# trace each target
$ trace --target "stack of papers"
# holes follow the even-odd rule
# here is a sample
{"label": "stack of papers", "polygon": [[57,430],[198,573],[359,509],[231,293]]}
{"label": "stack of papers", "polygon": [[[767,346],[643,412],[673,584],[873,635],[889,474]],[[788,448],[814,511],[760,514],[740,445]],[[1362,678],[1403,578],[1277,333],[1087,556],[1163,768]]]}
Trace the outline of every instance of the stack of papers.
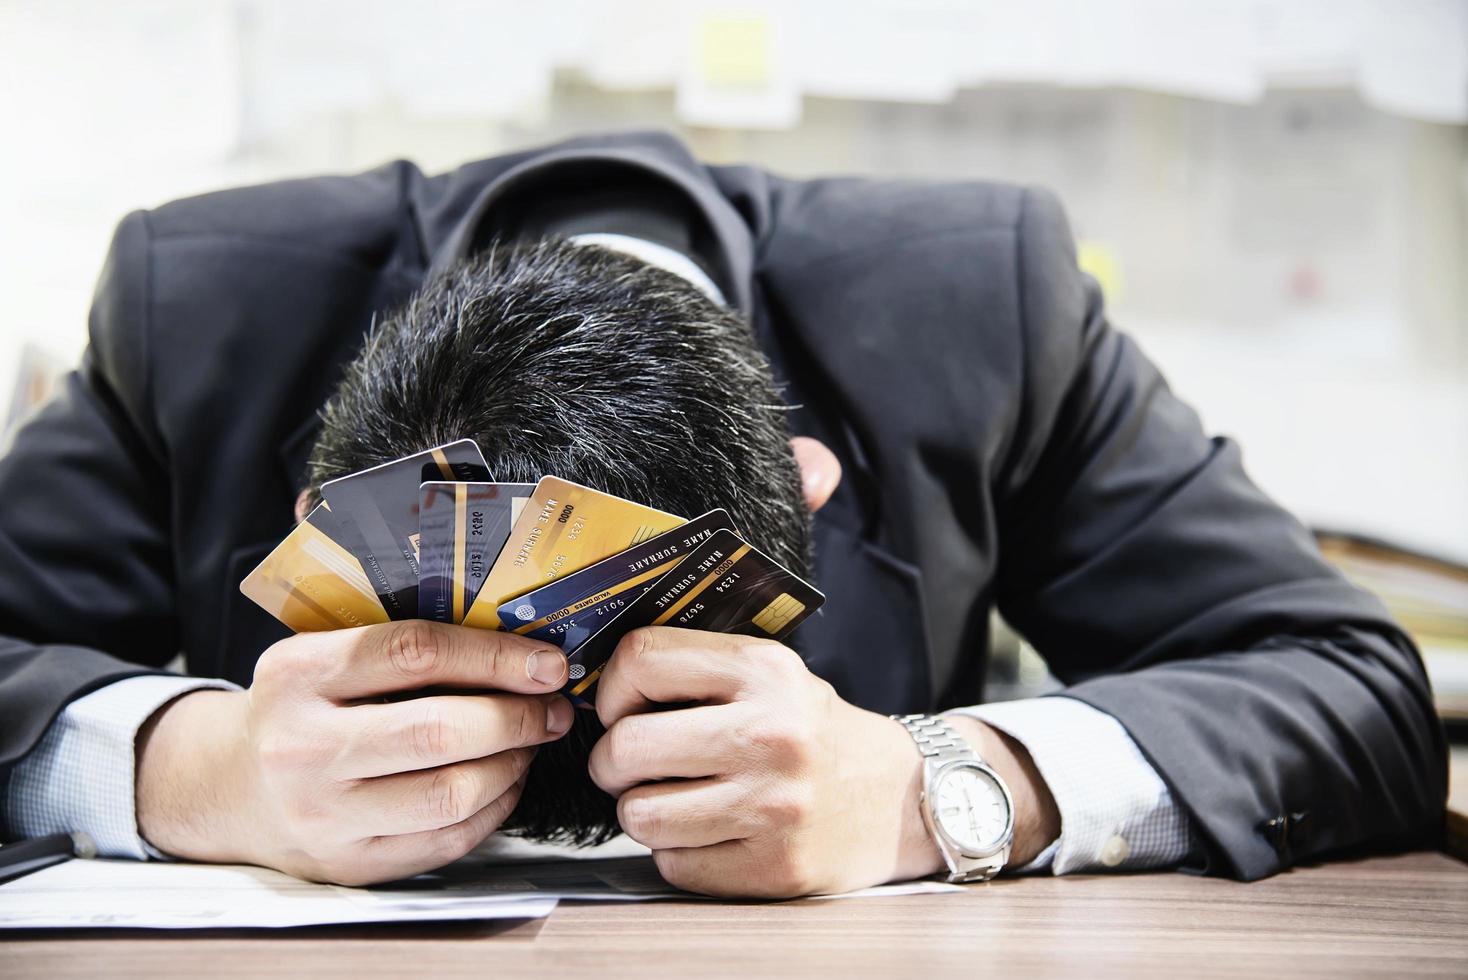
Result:
{"label": "stack of papers", "polygon": [[487,896],[473,904],[457,903],[441,909],[425,909],[418,894],[400,906],[386,896],[378,900],[368,891],[305,882],[279,872],[254,867],[115,860],[73,860],[0,885],[0,928],[269,928],[350,923],[545,917],[556,905],[555,897],[520,893]]}
{"label": "stack of papers", "polygon": [[[471,857],[432,874],[372,888],[350,888],[304,882],[285,874],[256,867],[116,860],[73,860],[0,885],[0,928],[271,928],[349,923],[540,918],[550,914],[559,900],[602,901],[638,901],[699,898],[666,885],[648,856],[618,858],[530,860],[508,861]],[[922,881],[875,887],[826,899],[962,891],[962,886]]]}

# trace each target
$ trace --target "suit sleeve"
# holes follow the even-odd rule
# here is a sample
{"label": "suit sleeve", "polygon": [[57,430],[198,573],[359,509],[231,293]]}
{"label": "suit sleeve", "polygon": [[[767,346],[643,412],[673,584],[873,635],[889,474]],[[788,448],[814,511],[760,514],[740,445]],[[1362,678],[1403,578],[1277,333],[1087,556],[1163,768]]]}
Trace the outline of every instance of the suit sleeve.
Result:
{"label": "suit sleeve", "polygon": [[1348,849],[1405,847],[1434,843],[1440,838],[1446,793],[1446,750],[1419,654],[1377,599],[1346,581],[1321,558],[1307,529],[1252,484],[1233,441],[1205,436],[1195,413],[1177,398],[1135,343],[1108,325],[1097,286],[1078,271],[1066,219],[1051,195],[1029,191],[1017,229],[1025,368],[1020,423],[996,493],[1002,529],[999,609],[1038,649],[1067,688],[1062,693],[1110,714],[1123,725],[1190,817],[1204,868],[1212,873],[1253,880],[1316,856]]}
{"label": "suit sleeve", "polygon": [[78,369],[64,379],[57,394],[18,429],[0,459],[0,657],[0,786],[15,763],[39,742],[48,727],[69,702],[122,677],[156,671],[179,650],[169,538],[170,495],[160,436],[149,421],[147,362],[148,238],[145,214],[136,213],[120,225],[98,285],[89,325],[89,344]]}

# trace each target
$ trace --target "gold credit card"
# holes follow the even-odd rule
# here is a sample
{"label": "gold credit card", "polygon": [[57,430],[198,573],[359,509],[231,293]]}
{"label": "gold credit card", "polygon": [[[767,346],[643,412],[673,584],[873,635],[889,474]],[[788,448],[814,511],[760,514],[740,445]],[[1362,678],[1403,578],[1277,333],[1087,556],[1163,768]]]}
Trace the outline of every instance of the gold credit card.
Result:
{"label": "gold credit card", "polygon": [[308,632],[347,628],[390,621],[375,590],[356,557],[327,533],[335,524],[330,508],[324,502],[293,530],[240,584],[241,592],[295,632]]}
{"label": "gold credit card", "polygon": [[464,619],[462,625],[487,629],[503,628],[497,611],[501,604],[567,574],[572,573],[625,550],[645,540],[685,523],[683,518],[555,477],[542,477],[513,527],[510,536]]}

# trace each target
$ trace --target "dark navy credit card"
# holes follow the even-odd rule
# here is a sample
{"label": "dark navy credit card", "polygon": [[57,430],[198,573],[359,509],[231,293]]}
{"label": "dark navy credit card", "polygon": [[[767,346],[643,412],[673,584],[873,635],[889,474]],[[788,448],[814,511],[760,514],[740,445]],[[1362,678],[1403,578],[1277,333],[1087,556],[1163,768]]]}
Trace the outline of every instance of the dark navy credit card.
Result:
{"label": "dark navy credit card", "polygon": [[619,615],[568,655],[570,674],[565,692],[576,702],[589,705],[594,699],[594,686],[621,639],[635,628],[660,625],[782,640],[824,603],[825,595],[729,530],[720,530],[708,536]]}

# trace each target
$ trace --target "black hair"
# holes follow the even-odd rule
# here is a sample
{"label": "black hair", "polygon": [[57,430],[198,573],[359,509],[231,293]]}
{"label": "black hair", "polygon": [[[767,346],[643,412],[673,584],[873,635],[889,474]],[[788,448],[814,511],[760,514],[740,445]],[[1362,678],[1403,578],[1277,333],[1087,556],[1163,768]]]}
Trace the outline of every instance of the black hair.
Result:
{"label": "black hair", "polygon": [[[468,436],[478,442],[495,480],[527,483],[549,473],[690,518],[723,506],[749,541],[797,573],[809,576],[810,529],[797,467],[789,448],[785,404],[747,323],[681,278],[622,253],[550,239],[523,245],[495,244],[431,280],[401,308],[376,324],[327,406],[309,469],[313,490],[326,480]],[[579,711],[571,734],[541,748],[509,828],[533,837],[589,843],[605,839],[616,831],[614,801],[594,787],[585,771],[587,754],[602,730],[593,712]]]}

